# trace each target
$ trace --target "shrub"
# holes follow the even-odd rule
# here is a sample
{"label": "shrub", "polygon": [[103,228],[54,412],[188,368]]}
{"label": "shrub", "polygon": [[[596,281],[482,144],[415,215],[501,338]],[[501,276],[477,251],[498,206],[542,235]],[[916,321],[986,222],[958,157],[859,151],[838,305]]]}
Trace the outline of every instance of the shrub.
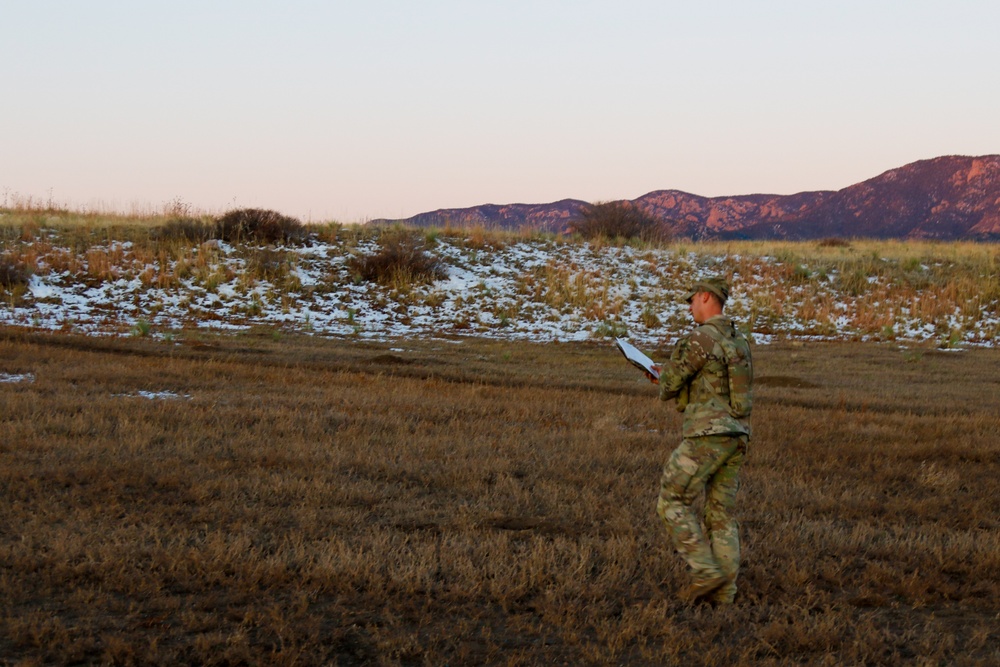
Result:
{"label": "shrub", "polygon": [[672,235],[665,223],[646,211],[627,201],[613,201],[589,205],[580,210],[580,217],[569,225],[570,231],[579,234],[587,239],[604,238],[638,239],[649,242],[668,242]]}
{"label": "shrub", "polygon": [[8,256],[0,256],[0,287],[8,289],[12,289],[25,286],[29,283],[32,273],[31,269],[23,263],[12,259]]}
{"label": "shrub", "polygon": [[413,235],[398,233],[384,238],[381,249],[375,254],[351,257],[347,264],[350,271],[365,281],[377,283],[388,286],[399,286],[414,283],[429,283],[446,276],[444,265],[440,259],[431,255],[425,251],[425,241]]}
{"label": "shrub", "polygon": [[156,240],[166,241],[171,240],[182,240],[197,243],[203,243],[212,237],[212,227],[199,219],[191,217],[170,219],[162,226],[153,230],[152,237]]}
{"label": "shrub", "polygon": [[596,327],[594,334],[597,337],[613,338],[628,337],[629,331],[626,324],[620,321],[604,320]]}
{"label": "shrub", "polygon": [[820,240],[818,243],[818,247],[840,247],[847,248],[851,247],[850,241],[844,238],[838,237],[829,237]]}
{"label": "shrub", "polygon": [[147,337],[151,330],[151,326],[150,322],[144,319],[139,319],[132,328],[131,331],[132,335],[138,337]]}
{"label": "shrub", "polygon": [[788,269],[788,281],[792,284],[803,284],[808,282],[812,275],[812,272],[805,266],[801,264],[796,264]]}
{"label": "shrub", "polygon": [[647,305],[643,310],[640,316],[640,320],[647,329],[654,330],[659,328],[662,326],[662,322],[651,306]]}
{"label": "shrub", "polygon": [[247,208],[230,211],[215,220],[215,237],[231,243],[251,241],[263,243],[288,243],[302,241],[305,237],[305,230],[300,221],[271,210]]}

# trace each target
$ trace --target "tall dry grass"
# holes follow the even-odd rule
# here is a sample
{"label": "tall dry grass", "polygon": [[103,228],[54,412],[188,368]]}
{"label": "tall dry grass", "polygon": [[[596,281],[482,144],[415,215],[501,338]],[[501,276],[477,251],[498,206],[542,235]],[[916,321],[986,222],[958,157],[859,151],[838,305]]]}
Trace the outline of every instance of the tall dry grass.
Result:
{"label": "tall dry grass", "polygon": [[241,337],[192,337],[178,344],[4,332],[0,372],[34,380],[0,385],[0,655],[16,663],[203,664],[994,664],[1000,659],[995,599],[1000,593],[1000,526],[995,509],[998,473],[997,351],[953,353],[870,344],[791,344],[756,348],[758,383],[754,435],[738,504],[746,553],[739,600],[733,608],[686,607],[673,596],[686,577],[653,512],[660,470],[679,434],[679,417],[611,347],[576,344],[512,344],[475,339],[365,343],[283,337],[261,330]]}
{"label": "tall dry grass", "polygon": [[940,337],[968,334],[975,340],[994,340],[998,333],[995,324],[979,325],[985,314],[995,319],[1000,301],[1000,246],[992,244],[903,241],[854,240],[838,242],[775,242],[771,241],[712,243],[677,248],[719,262],[719,271],[730,277],[744,298],[734,303],[737,314],[753,320],[763,334],[780,322],[801,320],[805,333],[828,335],[841,324],[878,339],[891,340],[914,333],[906,328],[916,320],[930,325]]}
{"label": "tall dry grass", "polygon": [[625,305],[626,295],[619,288],[619,281],[613,276],[609,276],[596,269],[589,269],[583,266],[569,266],[554,259],[544,265],[525,271],[519,281],[520,292],[525,298],[560,312],[578,309],[589,319],[602,320],[618,315]]}

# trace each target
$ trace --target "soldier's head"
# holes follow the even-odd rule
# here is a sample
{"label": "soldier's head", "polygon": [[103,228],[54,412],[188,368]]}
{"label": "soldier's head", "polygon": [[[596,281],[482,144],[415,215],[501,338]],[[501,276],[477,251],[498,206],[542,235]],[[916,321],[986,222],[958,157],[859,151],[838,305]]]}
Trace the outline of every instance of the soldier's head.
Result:
{"label": "soldier's head", "polygon": [[685,296],[685,300],[689,303],[692,316],[696,323],[700,324],[717,315],[721,314],[729,295],[729,286],[725,279],[720,277],[714,277],[697,281],[691,288]]}

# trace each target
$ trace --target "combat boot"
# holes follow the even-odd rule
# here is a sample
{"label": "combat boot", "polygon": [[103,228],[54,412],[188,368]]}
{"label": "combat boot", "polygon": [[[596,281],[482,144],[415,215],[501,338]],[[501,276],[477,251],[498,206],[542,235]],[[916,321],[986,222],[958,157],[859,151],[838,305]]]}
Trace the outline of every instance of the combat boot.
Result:
{"label": "combat boot", "polygon": [[737,589],[734,578],[727,577],[726,582],[711,593],[707,600],[714,606],[724,606],[733,604],[736,596]]}
{"label": "combat boot", "polygon": [[729,582],[729,578],[717,572],[715,573],[700,573],[695,575],[694,581],[679,592],[678,597],[683,601],[689,604],[693,604],[708,597]]}

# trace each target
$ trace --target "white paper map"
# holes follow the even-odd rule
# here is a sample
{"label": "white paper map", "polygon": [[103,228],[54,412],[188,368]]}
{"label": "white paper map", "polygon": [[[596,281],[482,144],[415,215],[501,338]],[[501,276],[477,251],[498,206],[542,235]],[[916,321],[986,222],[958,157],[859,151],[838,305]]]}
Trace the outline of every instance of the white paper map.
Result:
{"label": "white paper map", "polygon": [[637,367],[651,374],[655,377],[659,378],[659,373],[654,367],[654,361],[647,356],[624,339],[616,338],[616,344],[628,361]]}

